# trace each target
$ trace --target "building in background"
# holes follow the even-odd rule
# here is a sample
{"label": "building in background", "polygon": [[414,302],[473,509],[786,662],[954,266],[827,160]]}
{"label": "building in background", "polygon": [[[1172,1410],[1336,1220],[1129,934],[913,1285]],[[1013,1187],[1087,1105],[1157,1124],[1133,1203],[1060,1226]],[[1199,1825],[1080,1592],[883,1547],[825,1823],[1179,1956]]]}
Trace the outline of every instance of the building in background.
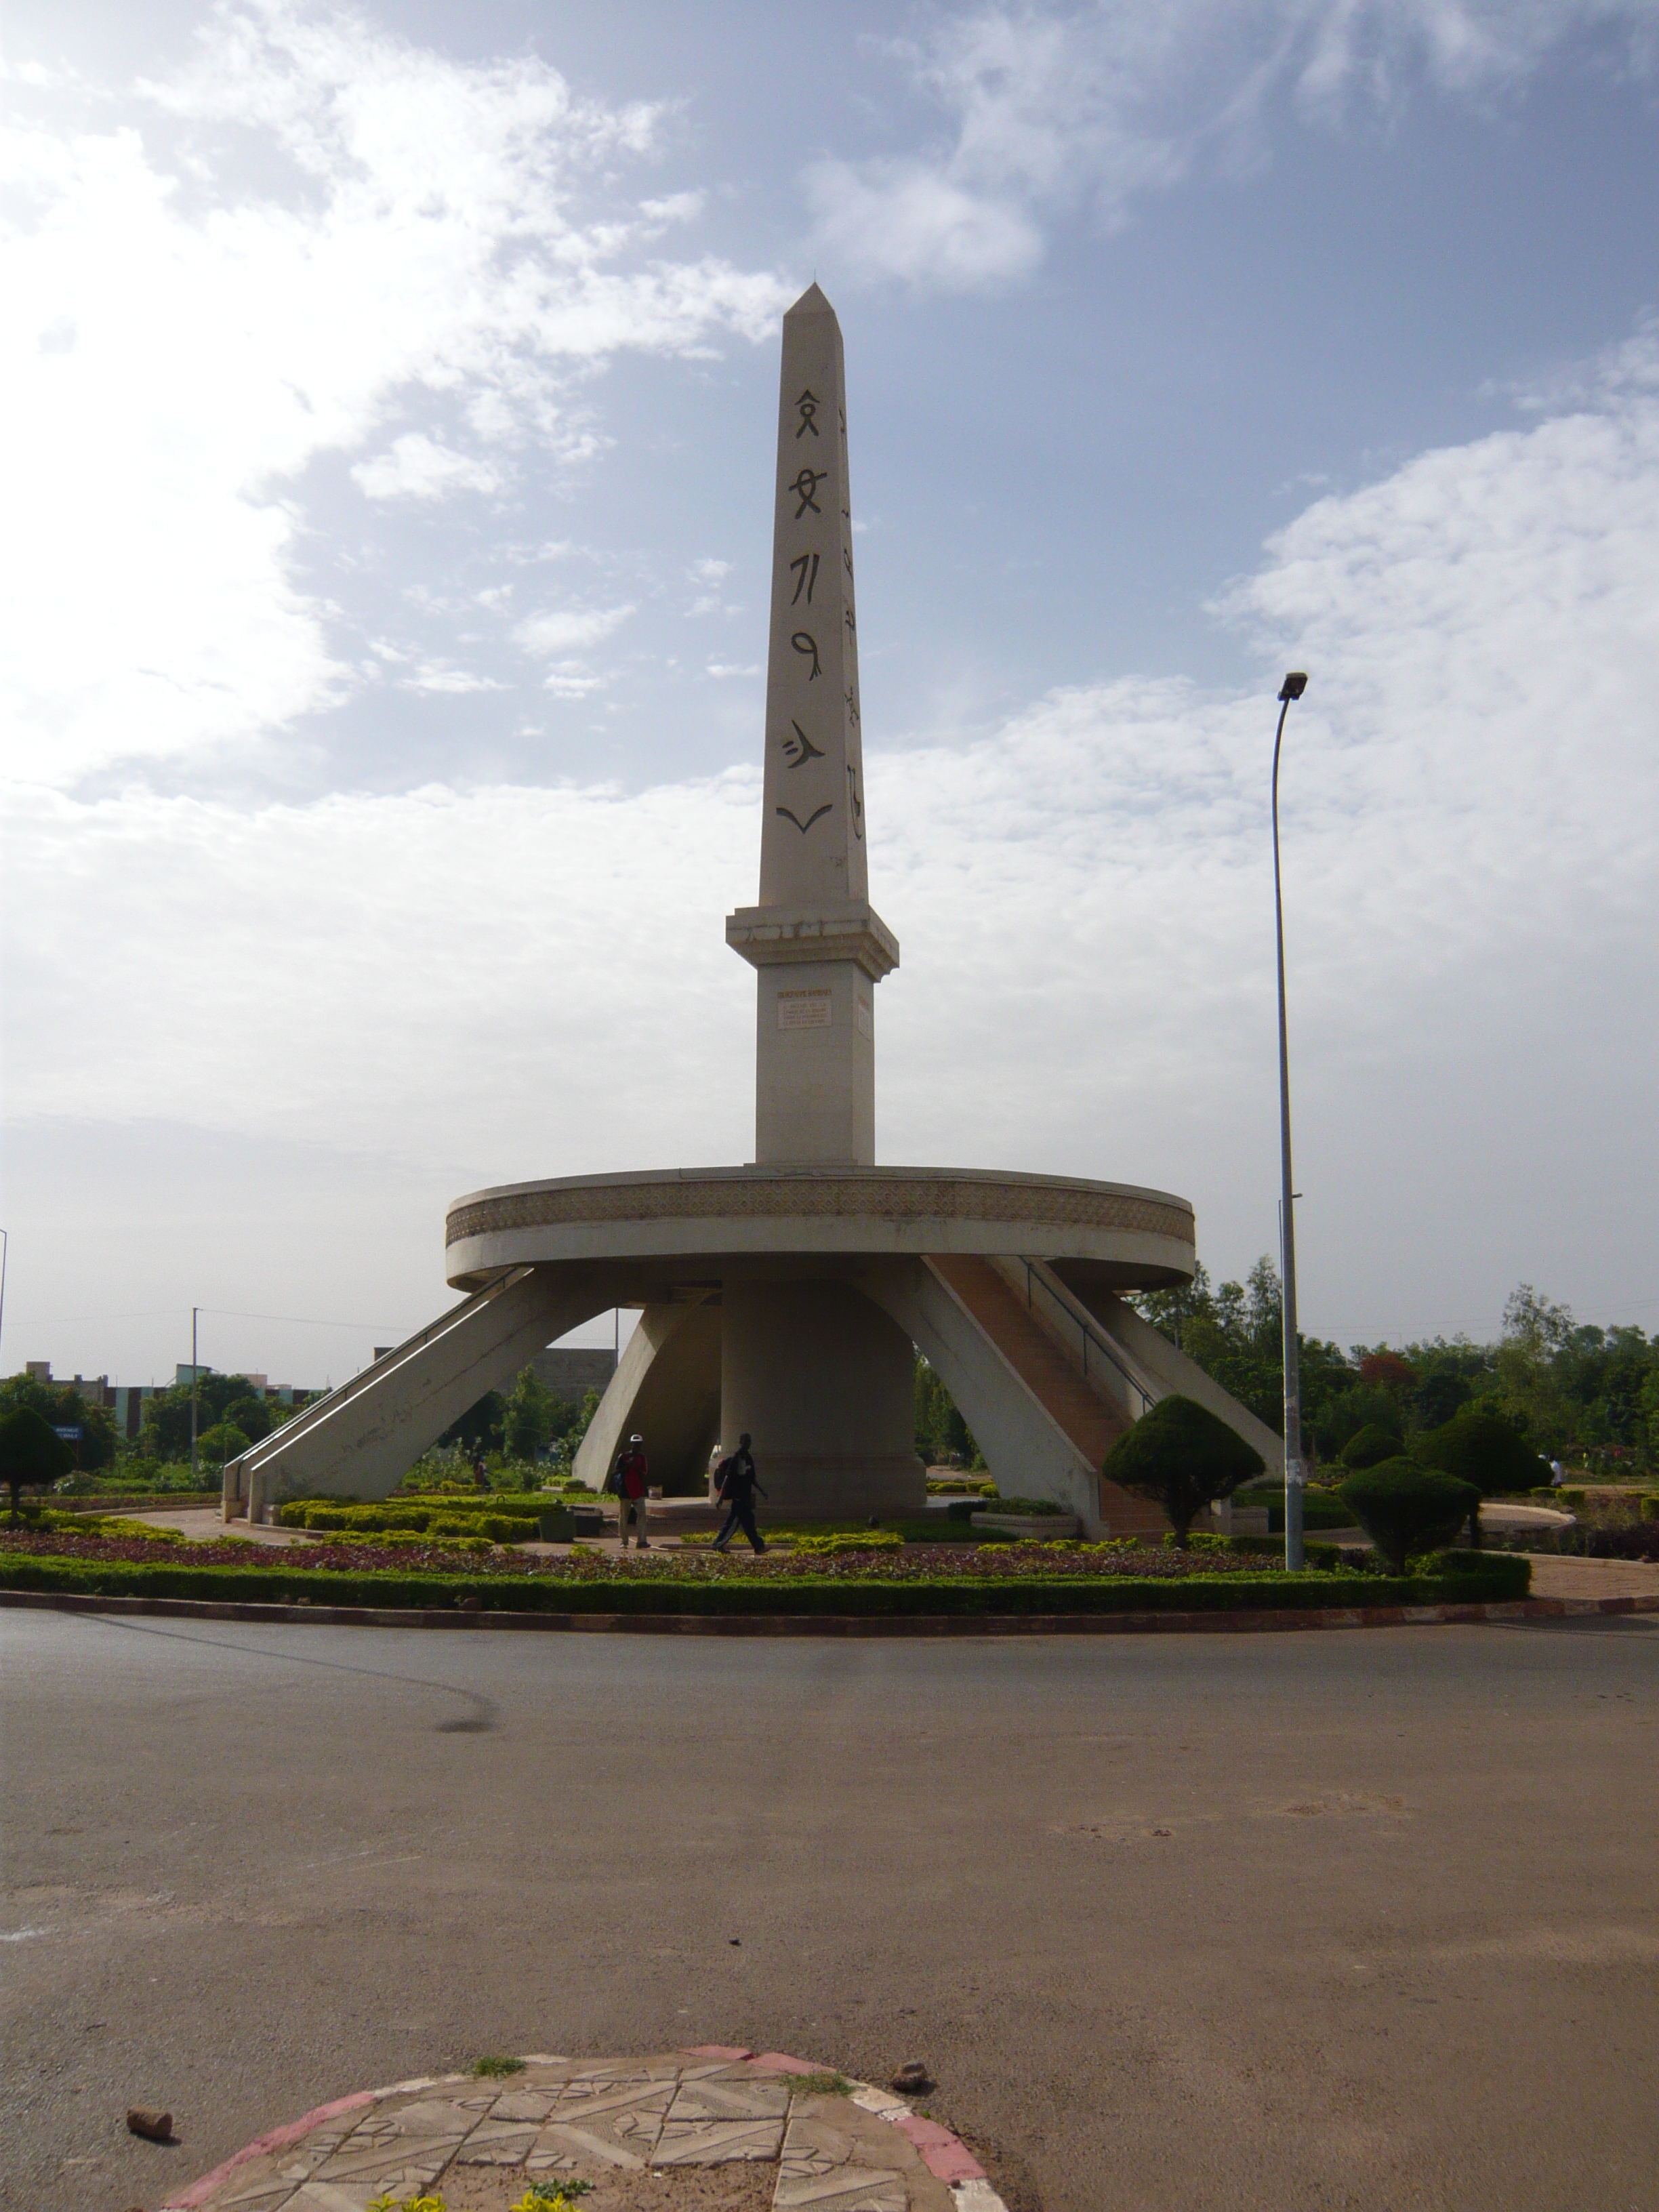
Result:
{"label": "building in background", "polygon": [[538,1377],[556,1398],[579,1407],[590,1390],[604,1395],[617,1369],[617,1355],[611,1348],[554,1346],[536,1353],[530,1363]]}

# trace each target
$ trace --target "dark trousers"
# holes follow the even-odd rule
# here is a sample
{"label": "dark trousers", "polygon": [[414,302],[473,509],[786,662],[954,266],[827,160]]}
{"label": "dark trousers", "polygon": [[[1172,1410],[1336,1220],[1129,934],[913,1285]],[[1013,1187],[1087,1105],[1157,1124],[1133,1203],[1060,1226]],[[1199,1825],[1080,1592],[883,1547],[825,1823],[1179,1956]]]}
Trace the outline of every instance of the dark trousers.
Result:
{"label": "dark trousers", "polygon": [[757,1554],[765,1548],[757,1529],[752,1498],[732,1500],[729,1506],[726,1519],[715,1541],[714,1548],[724,1549],[737,1529],[740,1527]]}

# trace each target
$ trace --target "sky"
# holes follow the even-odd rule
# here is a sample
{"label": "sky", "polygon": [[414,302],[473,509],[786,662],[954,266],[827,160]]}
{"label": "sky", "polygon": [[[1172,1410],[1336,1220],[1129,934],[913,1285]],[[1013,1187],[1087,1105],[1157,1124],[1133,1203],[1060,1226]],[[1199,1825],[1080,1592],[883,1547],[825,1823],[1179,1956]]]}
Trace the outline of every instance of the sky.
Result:
{"label": "sky", "polygon": [[1287,733],[1281,798],[1303,1326],[1345,1344],[1495,1332],[1522,1279],[1590,1320],[1658,1328],[1659,0],[1152,0],[1013,7],[407,0],[357,10],[268,0],[11,0],[0,49],[0,387],[7,417],[0,567],[7,1262],[0,1365],[167,1379],[201,1312],[202,1359],[307,1384],[341,1378],[443,1310],[442,1212],[467,1189],[533,1176],[744,1161],[752,1149],[753,975],[725,949],[722,915],[755,896],[779,319],[816,276],[845,330],[872,899],[903,948],[878,1004],[878,1158],[1099,1176],[1185,1194],[1217,1280],[1276,1247],[1279,1178],[1269,769],[1280,675],[1310,672]]}

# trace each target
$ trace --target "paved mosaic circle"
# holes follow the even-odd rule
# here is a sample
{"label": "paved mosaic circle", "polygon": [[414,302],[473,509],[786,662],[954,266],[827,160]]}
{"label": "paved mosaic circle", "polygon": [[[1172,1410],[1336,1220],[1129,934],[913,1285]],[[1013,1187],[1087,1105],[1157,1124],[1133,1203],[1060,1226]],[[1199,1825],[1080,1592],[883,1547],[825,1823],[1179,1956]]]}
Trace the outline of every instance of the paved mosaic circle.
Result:
{"label": "paved mosaic circle", "polygon": [[507,2078],[486,2081],[471,2075],[415,2080],[341,2099],[262,2137],[170,2202],[166,2212],[398,2212],[413,2205],[449,2212],[1006,2212],[1001,2201],[960,2140],[900,2097],[785,2055],[706,2046],[653,2057],[578,2061],[532,2054]]}

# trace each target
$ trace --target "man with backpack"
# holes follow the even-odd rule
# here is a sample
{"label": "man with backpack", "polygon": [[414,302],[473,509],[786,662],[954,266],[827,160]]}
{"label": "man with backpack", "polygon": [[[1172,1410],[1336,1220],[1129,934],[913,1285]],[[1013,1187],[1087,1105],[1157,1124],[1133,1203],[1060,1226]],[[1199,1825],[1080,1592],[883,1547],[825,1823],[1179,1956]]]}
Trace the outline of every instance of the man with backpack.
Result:
{"label": "man with backpack", "polygon": [[618,1499],[618,1530],[621,1549],[626,1552],[630,1524],[635,1528],[637,1549],[650,1548],[646,1533],[648,1465],[641,1435],[634,1434],[616,1463],[615,1486]]}
{"label": "man with backpack", "polygon": [[741,1435],[737,1451],[722,1462],[717,1472],[716,1502],[724,1502],[728,1509],[726,1520],[712,1547],[716,1552],[725,1552],[735,1530],[741,1526],[757,1555],[767,1550],[756,1525],[754,1500],[757,1492],[764,1498],[767,1494],[758,1482],[748,1431]]}

